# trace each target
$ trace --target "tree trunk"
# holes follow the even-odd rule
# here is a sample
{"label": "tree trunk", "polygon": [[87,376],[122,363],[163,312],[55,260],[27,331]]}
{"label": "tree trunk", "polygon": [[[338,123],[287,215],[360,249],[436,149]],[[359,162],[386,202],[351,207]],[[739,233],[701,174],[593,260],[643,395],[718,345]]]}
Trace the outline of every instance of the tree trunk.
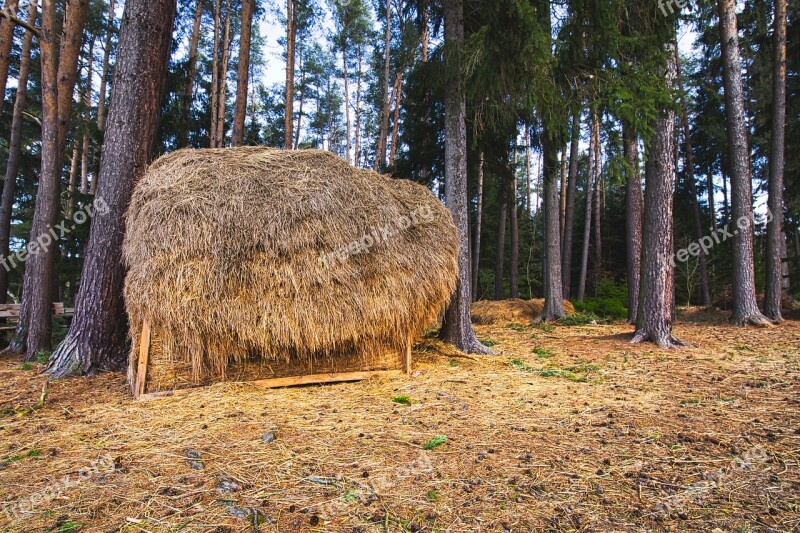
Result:
{"label": "tree trunk", "polygon": [[50,349],[51,343],[53,290],[57,234],[56,225],[60,211],[60,176],[77,72],[77,66],[88,0],[68,0],[60,49],[57,55],[56,8],[54,0],[44,0],[42,12],[42,25],[40,42],[42,117],[41,168],[28,248],[29,252],[23,280],[23,296],[15,339],[10,348],[15,351],[25,351],[27,360],[35,360],[37,351]]}
{"label": "tree trunk", "polygon": [[47,370],[54,378],[106,369],[123,370],[128,354],[128,331],[123,299],[124,266],[122,262],[122,243],[124,235],[124,214],[129,204],[134,183],[146,170],[155,136],[160,111],[161,93],[165,74],[177,0],[127,0],[120,33],[118,58],[115,71],[101,171],[104,178],[99,187],[74,318],[68,334],[51,358]]}
{"label": "tree trunk", "polygon": [[514,153],[513,157],[514,163],[509,182],[509,206],[511,242],[510,265],[510,298],[519,298],[519,228],[518,224],[517,183],[516,175],[517,161],[516,136],[514,142]]}
{"label": "tree trunk", "polygon": [[98,101],[98,128],[102,134],[105,130],[105,119],[107,84],[110,60],[111,45],[114,27],[115,5],[115,0],[110,0],[108,24],[104,49],[102,72]]}
{"label": "tree trunk", "polygon": [[495,282],[494,297],[495,301],[504,299],[504,271],[505,249],[505,234],[508,206],[508,194],[506,183],[501,183],[499,191],[499,209],[497,239],[497,248],[495,261],[495,265],[494,284]]}
{"label": "tree trunk", "polygon": [[213,35],[211,84],[210,93],[210,102],[211,111],[210,116],[209,139],[209,146],[216,149],[216,144],[217,134],[216,134],[219,91],[219,56],[221,25],[221,0],[214,0],[214,24]]}
{"label": "tree trunk", "polygon": [[[193,96],[198,54],[198,49],[203,9],[203,0],[197,0],[196,5],[190,42],[187,70],[187,78],[182,101],[181,120],[181,126],[179,131],[178,148],[188,147],[189,125],[190,113]],[[245,7],[253,0],[244,0]],[[242,41],[244,42],[245,25],[243,27]],[[249,29],[246,37],[248,37],[247,44],[249,48]],[[243,9],[243,17],[246,15]]]}
{"label": "tree trunk", "polygon": [[[688,114],[688,108],[684,88],[680,56],[676,47],[675,51],[676,73],[681,102],[681,121],[685,146],[684,164],[685,162],[685,176],[689,191],[692,209],[695,237],[698,242],[704,237],[699,201],[694,169],[693,149]],[[700,287],[701,305],[708,306],[711,302],[706,253],[701,251],[698,257],[700,280]]]}
{"label": "tree trunk", "polygon": [[479,157],[477,193],[476,220],[474,242],[472,253],[472,268],[471,272],[472,278],[472,301],[477,301],[480,264],[481,239],[483,204],[484,163],[485,156],[483,151],[481,151]]}
{"label": "tree trunk", "polygon": [[[5,18],[0,17],[0,89],[2,92],[2,99],[0,99],[0,110],[5,101],[5,95],[12,49],[15,23]],[[3,10],[17,15],[19,0],[6,0]]]}
{"label": "tree trunk", "polygon": [[707,193],[708,195],[709,211],[711,223],[711,228],[713,232],[717,232],[717,224],[715,204],[715,189],[713,175],[713,171],[709,170],[707,179],[708,181],[707,185],[708,187]]}
{"label": "tree trunk", "polygon": [[87,82],[84,91],[84,118],[83,122],[84,130],[82,141],[81,156],[81,186],[80,190],[82,194],[88,194],[89,190],[89,181],[88,177],[89,169],[89,135],[91,102],[92,80],[93,66],[94,36],[90,36],[89,48],[87,62]]}
{"label": "tree trunk", "polygon": [[292,149],[294,134],[293,136],[294,82],[295,58],[295,41],[296,31],[295,0],[287,0],[287,36],[286,53],[287,57],[286,66],[285,97],[285,109],[284,126],[285,130],[284,149]]}
{"label": "tree trunk", "polygon": [[626,218],[628,302],[628,323],[635,324],[637,319],[638,309],[641,267],[642,230],[643,210],[643,197],[641,177],[639,169],[638,144],[637,138],[627,126],[623,126],[623,132],[624,154],[627,162],[626,175]]}
{"label": "tree trunk", "polygon": [[728,143],[730,153],[732,221],[737,225],[733,238],[733,315],[730,321],[737,325],[766,325],[770,321],[758,310],[754,271],[752,185],[749,148],[745,123],[744,96],[742,88],[741,67],[735,6],[735,0],[719,0],[720,33],[722,44],[723,70]]}
{"label": "tree trunk", "polygon": [[559,189],[559,166],[556,148],[548,138],[548,134],[545,130],[543,142],[543,176],[544,198],[544,237],[545,275],[543,283],[544,287],[544,310],[539,320],[552,321],[562,319],[565,315],[563,308],[563,283],[561,273],[561,239]]}
{"label": "tree trunk", "polygon": [[580,112],[576,112],[573,116],[572,125],[572,134],[570,148],[568,181],[562,243],[562,289],[564,298],[569,299],[571,295],[571,281],[574,215],[577,193],[578,166],[580,135]]}
{"label": "tree trunk", "polygon": [[[4,258],[9,258],[10,250],[10,237],[11,221],[14,202],[20,157],[21,147],[23,115],[26,105],[28,80],[30,71],[31,55],[31,50],[33,34],[27,30],[23,38],[18,83],[15,99],[9,143],[7,164],[0,205],[0,255]],[[0,303],[6,303],[8,294],[10,266],[4,262],[0,271]],[[31,0],[29,7],[28,22],[31,26],[35,25],[38,0]]]}
{"label": "tree trunk", "polygon": [[352,164],[352,149],[351,142],[352,128],[350,107],[349,76],[347,56],[348,47],[345,39],[342,48],[342,60],[343,70],[344,92],[345,121],[346,123],[346,159],[348,163]]}
{"label": "tree trunk", "polygon": [[531,206],[531,171],[532,173],[530,127],[530,126],[526,124],[525,127],[525,139],[526,161],[526,184],[525,193],[526,191],[525,203],[526,213],[528,221],[530,221],[532,213]]}
{"label": "tree trunk", "polygon": [[782,260],[783,238],[783,183],[785,158],[786,88],[786,17],[786,0],[775,0],[775,10],[773,40],[773,97],[771,151],[769,170],[769,197],[768,204],[772,219],[767,225],[767,250],[766,285],[764,310],[767,317],[776,322],[783,322],[782,308],[783,264]]}
{"label": "tree trunk", "polygon": [[80,151],[80,146],[76,141],[73,147],[72,156],[70,160],[70,168],[68,178],[68,199],[67,218],[73,218],[75,198],[78,191],[77,184],[78,163],[81,152]]}
{"label": "tree trunk", "polygon": [[594,143],[594,181],[595,185],[594,204],[594,247],[593,282],[595,294],[602,276],[602,242],[601,219],[602,194],[601,163],[600,128],[600,119],[596,115],[593,124],[595,138]]}
{"label": "tree trunk", "polygon": [[247,104],[250,62],[250,53],[252,22],[253,14],[253,4],[254,0],[243,0],[239,55],[237,77],[237,87],[231,146],[241,146],[244,141],[245,120]]}
{"label": "tree trunk", "polygon": [[218,79],[219,87],[217,94],[217,108],[216,118],[217,122],[214,130],[216,137],[215,145],[220,148],[225,146],[225,120],[226,108],[227,86],[227,76],[229,67],[230,37],[231,18],[232,18],[230,7],[231,1],[226,0],[225,17],[226,21],[222,44],[222,55],[220,69],[220,75]]}
{"label": "tree trunk", "polygon": [[360,45],[358,51],[358,71],[356,92],[355,113],[355,131],[354,154],[354,162],[355,166],[359,166],[361,143],[361,98],[363,71],[363,53]]}
{"label": "tree trunk", "polygon": [[302,55],[301,58],[301,66],[300,95],[297,123],[294,135],[295,135],[293,144],[294,150],[298,149],[300,140],[303,111],[306,90],[305,83],[305,79],[306,73],[302,61]]}
{"label": "tree trunk", "polygon": [[472,328],[470,312],[470,272],[467,176],[466,157],[467,153],[466,106],[463,90],[463,81],[460,75],[461,59],[460,55],[464,40],[463,7],[463,0],[443,0],[445,24],[445,61],[448,66],[446,71],[451,73],[447,80],[445,98],[445,175],[446,189],[445,202],[451,212],[460,237],[460,242],[458,263],[459,269],[459,277],[456,290],[446,311],[441,331],[441,338],[465,353],[495,353],[478,341]]}
{"label": "tree trunk", "polygon": [[[563,242],[563,234],[565,222],[566,203],[568,172],[567,151],[565,146],[561,154],[560,184],[559,199],[559,223],[561,234],[560,240]],[[561,248],[561,244],[559,244],[559,249]]]}
{"label": "tree trunk", "polygon": [[[642,250],[641,283],[636,330],[632,343],[651,341],[663,348],[673,348],[683,344],[672,336],[674,290],[673,233],[673,202],[675,187],[675,111],[671,108],[661,112],[656,122],[646,165],[646,175]],[[665,85],[670,91],[674,86],[676,73],[675,56],[670,53],[665,70]],[[669,44],[670,51],[674,45]]]}
{"label": "tree trunk", "polygon": [[390,153],[389,164],[390,167],[394,167],[399,131],[399,120],[400,108],[402,100],[402,83],[403,75],[401,73],[396,76],[395,85],[394,112],[392,130],[392,144]]}
{"label": "tree trunk", "polygon": [[586,183],[586,196],[583,241],[582,258],[578,291],[578,300],[582,302],[585,297],[585,293],[588,269],[589,250],[591,237],[593,194],[595,189],[594,179],[595,177],[595,152],[594,141],[595,143],[594,129],[597,118],[596,112],[593,112],[590,130],[589,159],[589,168]]}
{"label": "tree trunk", "polygon": [[380,128],[376,156],[375,154],[374,170],[379,172],[386,159],[386,151],[388,139],[388,129],[391,99],[389,94],[390,84],[390,59],[391,37],[391,0],[387,0],[386,5],[385,53],[384,62],[383,99],[382,103]]}

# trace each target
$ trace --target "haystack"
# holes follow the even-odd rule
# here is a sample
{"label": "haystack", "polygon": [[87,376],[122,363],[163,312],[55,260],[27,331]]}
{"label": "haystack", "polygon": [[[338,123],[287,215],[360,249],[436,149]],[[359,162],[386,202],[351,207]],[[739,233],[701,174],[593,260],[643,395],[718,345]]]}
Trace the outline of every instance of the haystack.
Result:
{"label": "haystack", "polygon": [[[527,324],[538,318],[544,310],[544,299],[525,300],[521,299],[510,299],[496,301],[482,300],[472,304],[471,308],[472,322],[478,324],[499,324],[516,323]],[[563,307],[566,314],[573,314],[575,309],[571,302],[564,300]]]}
{"label": "haystack", "polygon": [[147,391],[186,387],[226,379],[248,380],[323,371],[330,372],[395,364],[379,359],[380,354],[401,349],[442,311],[453,292],[457,277],[458,237],[449,211],[423,186],[354,168],[327,151],[287,151],[258,147],[178,151],[157,160],[135,188],[128,214],[123,256],[129,270],[124,288],[132,339],[129,378],[134,383],[144,322],[150,327],[155,358],[149,362]]}

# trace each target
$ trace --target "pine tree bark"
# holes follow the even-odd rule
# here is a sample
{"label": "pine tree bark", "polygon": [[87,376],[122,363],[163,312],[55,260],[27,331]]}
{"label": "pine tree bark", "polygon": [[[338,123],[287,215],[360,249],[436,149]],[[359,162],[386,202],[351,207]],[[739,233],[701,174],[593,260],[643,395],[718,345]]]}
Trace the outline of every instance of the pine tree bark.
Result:
{"label": "pine tree bark", "polygon": [[213,32],[211,84],[209,101],[211,109],[210,117],[209,138],[209,148],[216,148],[216,143],[217,135],[216,133],[219,92],[219,57],[221,26],[221,0],[214,0],[214,27]]}
{"label": "pine tree bark", "polygon": [[640,284],[643,216],[643,195],[641,177],[639,169],[638,144],[637,138],[627,126],[623,126],[624,155],[627,163],[626,174],[626,227],[627,249],[628,320],[629,324],[635,324],[637,320]]}
{"label": "pine tree bark", "polygon": [[[190,112],[192,103],[197,64],[199,41],[203,10],[203,0],[197,0],[196,5],[190,42],[187,69],[187,78],[182,101],[181,116],[181,126],[179,131],[178,148],[184,148],[188,146]],[[244,40],[244,36],[245,28],[243,19],[242,39]],[[244,0],[245,6],[253,0]],[[244,18],[246,7],[243,7],[243,16]],[[249,46],[249,29],[247,45]]]}
{"label": "pine tree bark", "polygon": [[232,146],[238,146],[243,145],[249,80],[251,36],[253,12],[253,4],[254,0],[243,0],[239,54],[237,77],[237,87],[232,138]]}
{"label": "pine tree bark", "polygon": [[[15,196],[21,149],[23,114],[26,106],[27,98],[28,81],[30,70],[32,40],[33,34],[27,30],[23,38],[18,83],[15,99],[9,143],[7,164],[0,203],[0,255],[4,258],[8,258],[10,253],[10,238],[11,220]],[[4,263],[0,267],[0,303],[6,303],[8,294],[9,282],[9,271]],[[27,23],[34,27],[38,9],[38,0],[30,0]]]}
{"label": "pine tree bark", "polygon": [[53,289],[55,276],[56,232],[55,228],[60,210],[60,176],[77,72],[77,67],[88,0],[68,0],[60,49],[56,55],[58,41],[55,0],[44,0],[42,10],[42,25],[40,42],[42,117],[41,168],[28,248],[29,252],[23,279],[23,294],[18,325],[10,350],[26,352],[26,360],[35,360],[38,350],[48,350],[51,345]]}
{"label": "pine tree bark", "polygon": [[74,317],[69,332],[51,358],[47,370],[54,378],[108,369],[119,370],[125,368],[128,351],[128,331],[123,299],[124,268],[121,251],[124,234],[124,214],[129,204],[134,183],[145,171],[151,154],[160,110],[161,94],[166,68],[177,0],[127,0],[120,33],[118,58],[115,71],[101,171],[104,177],[99,186]]}
{"label": "pine tree bark", "polygon": [[465,353],[495,353],[478,341],[471,324],[470,307],[470,270],[468,214],[466,104],[463,91],[463,80],[461,74],[461,56],[464,38],[463,0],[443,0],[445,33],[445,61],[448,74],[445,95],[445,203],[451,212],[460,237],[459,256],[458,260],[459,276],[456,290],[446,311],[440,334],[442,339]]}
{"label": "pine tree bark", "polygon": [[593,211],[594,211],[594,243],[593,280],[595,294],[602,276],[602,243],[601,212],[603,188],[601,169],[600,123],[599,116],[594,118],[593,125],[595,138],[594,145],[594,179],[595,187]]}
{"label": "pine tree bark", "polygon": [[724,90],[731,179],[731,217],[737,227],[733,232],[733,310],[732,323],[738,325],[766,325],[771,322],[760,312],[757,304],[754,268],[752,186],[750,154],[745,123],[744,97],[742,82],[735,0],[718,0],[722,49]]}
{"label": "pine tree bark", "polygon": [[[2,92],[2,98],[0,98],[0,110],[5,101],[5,95],[12,49],[15,23],[5,18],[0,17],[0,89]],[[16,15],[18,8],[19,0],[6,0],[3,10]]]}
{"label": "pine tree bark", "polygon": [[[565,146],[561,153],[560,191],[559,192],[559,214],[561,235],[560,239],[563,243],[563,234],[565,222],[566,204],[568,173],[567,151]],[[561,246],[559,245],[559,250]]]}
{"label": "pine tree bark", "polygon": [[569,299],[571,295],[571,279],[574,224],[574,216],[577,193],[578,165],[580,136],[580,112],[576,112],[573,116],[570,148],[568,180],[563,231],[562,250],[562,291],[565,299]]}
{"label": "pine tree bark", "polygon": [[346,160],[352,165],[352,147],[351,143],[352,133],[352,127],[350,105],[349,73],[348,66],[348,47],[345,40],[342,47],[342,60],[343,70],[344,92],[345,119],[346,125]]}
{"label": "pine tree bark", "polygon": [[215,135],[215,146],[220,148],[225,146],[225,125],[227,90],[227,78],[229,66],[229,59],[231,40],[230,34],[231,20],[230,0],[226,0],[225,15],[225,28],[222,41],[222,55],[220,65],[220,74],[218,80],[217,102],[216,125],[214,129]]}
{"label": "pine tree bark", "polygon": [[74,207],[76,194],[78,191],[77,182],[78,166],[80,154],[80,146],[76,141],[73,146],[72,155],[70,162],[70,168],[68,178],[68,199],[67,218],[71,218],[74,213]]}
{"label": "pine tree bark", "polygon": [[90,36],[89,48],[87,60],[87,82],[84,91],[84,112],[83,123],[84,129],[82,141],[81,156],[81,185],[80,190],[83,195],[89,193],[89,134],[90,120],[93,67],[94,41],[94,36]]}
{"label": "pine tree bark", "polygon": [[359,166],[361,146],[361,100],[363,71],[363,52],[360,45],[358,48],[358,67],[356,93],[355,110],[355,129],[354,154],[355,166]]}
{"label": "pine tree bark", "polygon": [[[287,57],[285,91],[285,108],[284,127],[285,131],[284,146],[285,149],[292,149],[294,145],[293,142],[294,137],[293,133],[294,119],[294,80],[296,39],[297,21],[295,12],[296,10],[296,0],[287,0],[287,36],[286,53]],[[299,126],[298,128],[298,138],[299,136]]]}
{"label": "pine tree bark", "polygon": [[786,89],[786,71],[787,9],[786,0],[775,0],[775,9],[773,39],[773,100],[771,146],[771,154],[769,168],[769,194],[768,205],[772,218],[767,227],[767,247],[766,284],[764,310],[767,317],[775,322],[783,322],[782,311],[783,268],[782,258],[783,240],[783,189],[785,157]]}
{"label": "pine tree bark", "polygon": [[508,194],[506,182],[501,183],[498,193],[500,194],[499,203],[499,210],[497,236],[495,265],[494,282],[494,300],[500,300],[504,299],[504,272],[506,229],[508,210]]}
{"label": "pine tree bark", "polygon": [[[688,107],[684,88],[680,56],[676,47],[675,54],[677,80],[681,103],[681,123],[683,132],[685,153],[684,154],[685,177],[689,191],[692,210],[695,237],[699,242],[704,235],[694,168],[693,149],[688,113]],[[711,302],[706,254],[702,251],[698,257],[700,281],[700,287],[701,305],[708,306]]]}
{"label": "pine tree bark", "polygon": [[[671,108],[660,112],[655,124],[646,166],[646,175],[642,248],[641,282],[636,330],[632,342],[637,343],[651,341],[664,349],[675,348],[684,344],[672,336],[674,289],[673,234],[673,201],[675,189],[675,111]],[[669,53],[664,75],[665,86],[670,90],[674,87],[676,72],[675,55]],[[668,49],[672,52],[673,44],[669,44]]]}
{"label": "pine tree bark", "polygon": [[396,78],[395,82],[394,103],[394,110],[392,128],[392,137],[389,161],[389,167],[394,168],[399,132],[399,122],[400,108],[402,100],[402,83],[403,77],[402,73],[399,73]]}
{"label": "pine tree bark", "polygon": [[530,126],[526,124],[525,127],[525,139],[526,161],[526,171],[525,204],[527,219],[530,220],[532,215],[531,204],[531,174],[532,170],[531,151]]}
{"label": "pine tree bark", "polygon": [[715,188],[713,175],[713,171],[709,170],[707,178],[707,191],[709,207],[709,212],[711,223],[711,228],[713,232],[717,232],[717,218],[715,204]]}
{"label": "pine tree bark", "polygon": [[510,298],[519,298],[519,237],[518,214],[517,193],[516,164],[517,153],[515,144],[514,149],[514,165],[510,177],[508,185],[509,191],[510,246],[511,245],[509,270],[510,288]]}
{"label": "pine tree bark", "polygon": [[594,182],[595,178],[595,145],[594,126],[597,119],[597,114],[593,110],[590,131],[589,156],[589,168],[586,183],[586,196],[583,239],[582,257],[579,283],[578,288],[578,300],[582,302],[585,298],[586,285],[588,272],[588,264],[590,243],[591,239],[593,195],[596,187]]}
{"label": "pine tree bark", "polygon": [[546,321],[553,321],[561,319],[565,316],[563,308],[563,284],[561,272],[561,241],[559,189],[559,165],[556,147],[548,138],[548,134],[545,130],[543,142],[543,177],[544,199],[544,253],[545,259],[544,296],[544,308],[539,320]]}
{"label": "pine tree bark", "polygon": [[477,301],[480,264],[481,242],[482,221],[483,207],[483,190],[485,153],[481,151],[479,157],[477,192],[475,233],[472,254],[472,267],[471,271],[472,279],[471,291],[472,295],[472,301]]}
{"label": "pine tree bark", "polygon": [[386,5],[386,16],[384,66],[383,95],[380,123],[379,136],[374,165],[374,171],[381,171],[381,167],[385,164],[388,138],[388,129],[391,100],[389,92],[390,88],[390,64],[391,32],[391,0],[387,0]]}

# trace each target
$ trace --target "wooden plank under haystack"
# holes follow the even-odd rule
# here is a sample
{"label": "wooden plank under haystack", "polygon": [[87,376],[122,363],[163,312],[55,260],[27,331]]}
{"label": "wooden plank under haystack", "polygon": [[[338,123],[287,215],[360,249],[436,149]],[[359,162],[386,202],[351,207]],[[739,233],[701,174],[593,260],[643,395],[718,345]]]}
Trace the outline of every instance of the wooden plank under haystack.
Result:
{"label": "wooden plank under haystack", "polygon": [[423,186],[354,168],[327,151],[285,151],[259,147],[229,149],[181,150],[157,160],[136,187],[127,216],[124,258],[128,268],[125,291],[132,341],[128,380],[137,396],[152,397],[219,381],[253,381],[267,386],[361,379],[370,372],[410,371],[410,344],[445,308],[457,281],[458,237],[449,211]]}

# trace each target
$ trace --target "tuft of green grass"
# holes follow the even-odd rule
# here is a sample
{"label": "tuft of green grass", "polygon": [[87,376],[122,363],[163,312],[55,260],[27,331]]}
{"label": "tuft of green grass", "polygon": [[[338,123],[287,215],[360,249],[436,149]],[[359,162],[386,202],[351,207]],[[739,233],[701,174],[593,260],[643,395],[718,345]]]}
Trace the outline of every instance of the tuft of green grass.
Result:
{"label": "tuft of green grass", "polygon": [[437,435],[424,444],[424,450],[434,450],[440,446],[448,441],[447,437],[443,435]]}
{"label": "tuft of green grass", "polygon": [[552,351],[540,347],[536,347],[531,351],[540,359],[546,359],[554,357],[555,353]]}
{"label": "tuft of green grass", "polygon": [[516,331],[522,332],[526,331],[528,327],[524,324],[518,323],[510,323],[506,325],[506,328]]}
{"label": "tuft of green grass", "polygon": [[405,395],[397,395],[392,398],[392,402],[405,405],[411,405],[411,401],[409,396]]}
{"label": "tuft of green grass", "polygon": [[44,365],[48,363],[52,352],[51,352],[47,350],[39,350],[36,355],[36,356],[37,363]]}
{"label": "tuft of green grass", "polygon": [[574,314],[566,316],[558,321],[559,324],[565,326],[582,326],[592,324],[597,324],[602,322],[601,318],[591,312],[579,312]]}
{"label": "tuft of green grass", "polygon": [[24,371],[28,371],[33,369],[34,367],[34,363],[26,361],[21,363],[19,368]]}
{"label": "tuft of green grass", "polygon": [[74,533],[80,530],[83,525],[77,522],[69,521],[52,528],[47,530],[47,533]]}
{"label": "tuft of green grass", "polygon": [[462,366],[460,365],[462,364],[458,361],[454,359],[451,359],[449,362],[449,366],[455,368]]}
{"label": "tuft of green grass", "polygon": [[426,500],[430,502],[433,502],[439,499],[439,495],[437,491],[433,490],[429,490],[426,495]]}
{"label": "tuft of green grass", "polygon": [[40,455],[41,450],[37,449],[32,449],[25,453],[12,456],[2,460],[0,460],[0,463],[8,464],[22,460],[28,458],[34,458]]}
{"label": "tuft of green grass", "polygon": [[531,373],[545,378],[556,377],[579,383],[585,383],[589,381],[589,374],[602,373],[602,366],[594,364],[589,364],[581,361],[576,365],[562,369],[550,366],[540,369],[535,368],[520,359],[512,359],[510,362],[511,366],[520,371]]}
{"label": "tuft of green grass", "polygon": [[547,323],[542,322],[535,325],[536,328],[541,330],[546,333],[551,333],[555,330],[555,326]]}
{"label": "tuft of green grass", "polygon": [[485,346],[490,348],[498,345],[500,343],[491,339],[485,339],[479,341]]}

